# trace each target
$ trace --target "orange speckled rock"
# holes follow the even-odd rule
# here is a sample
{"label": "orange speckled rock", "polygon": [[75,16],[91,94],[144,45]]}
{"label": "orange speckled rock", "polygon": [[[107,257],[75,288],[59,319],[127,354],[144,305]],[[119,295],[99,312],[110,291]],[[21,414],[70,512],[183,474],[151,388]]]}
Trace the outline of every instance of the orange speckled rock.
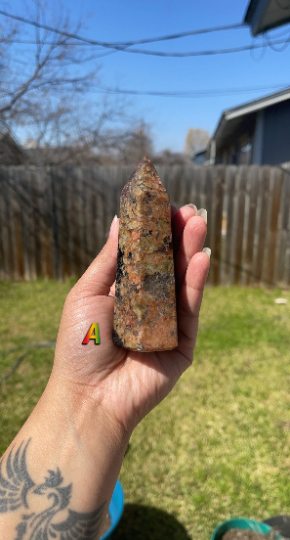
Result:
{"label": "orange speckled rock", "polygon": [[178,344],[174,267],[171,224],[171,211],[169,198],[165,189],[150,160],[146,156],[139,164],[128,182],[122,190],[120,206],[120,220],[115,298],[113,340],[115,344],[133,350],[148,352],[174,349]]}

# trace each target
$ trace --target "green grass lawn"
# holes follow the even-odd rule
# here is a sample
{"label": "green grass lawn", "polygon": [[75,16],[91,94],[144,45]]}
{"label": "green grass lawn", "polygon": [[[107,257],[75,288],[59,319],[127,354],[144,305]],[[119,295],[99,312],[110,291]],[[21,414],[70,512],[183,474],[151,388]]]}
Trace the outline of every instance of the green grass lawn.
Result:
{"label": "green grass lawn", "polygon": [[[219,522],[233,516],[244,516],[262,520],[271,515],[290,513],[290,293],[236,288],[206,289],[201,315],[200,328],[194,362],[167,399],[140,424],[132,436],[120,475],[124,490],[127,504],[123,519],[114,536],[114,540],[208,540],[213,529]],[[40,282],[33,283],[0,283],[0,321],[1,351],[30,343],[55,340],[57,333],[63,303],[72,283]],[[0,451],[4,452],[37,401],[47,381],[53,361],[53,348],[30,349],[20,366],[0,388]],[[6,373],[22,350],[0,356],[0,376]],[[283,294],[289,301],[288,305],[275,305],[274,299]]]}

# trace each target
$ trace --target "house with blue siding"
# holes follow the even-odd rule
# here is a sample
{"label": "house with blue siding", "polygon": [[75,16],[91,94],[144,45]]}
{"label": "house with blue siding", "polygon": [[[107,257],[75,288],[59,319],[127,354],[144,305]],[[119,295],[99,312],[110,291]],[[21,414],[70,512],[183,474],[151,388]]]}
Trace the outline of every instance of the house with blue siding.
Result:
{"label": "house with blue siding", "polygon": [[276,165],[290,161],[290,88],[285,89],[267,96],[241,105],[223,112],[210,143],[211,155],[215,154],[215,163],[240,165],[238,164]]}

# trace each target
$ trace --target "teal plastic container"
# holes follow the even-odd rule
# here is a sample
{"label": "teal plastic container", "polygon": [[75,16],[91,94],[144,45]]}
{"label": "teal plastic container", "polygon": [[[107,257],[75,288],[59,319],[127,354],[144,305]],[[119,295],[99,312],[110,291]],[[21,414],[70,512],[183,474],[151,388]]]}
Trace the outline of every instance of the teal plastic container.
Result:
{"label": "teal plastic container", "polygon": [[[216,527],[211,536],[211,540],[221,540],[222,536],[228,531],[232,529],[246,529],[254,531],[261,534],[268,534],[273,531],[272,527],[264,523],[249,519],[243,518],[235,518],[225,521]],[[278,540],[282,538],[280,534],[276,532],[275,540]]]}

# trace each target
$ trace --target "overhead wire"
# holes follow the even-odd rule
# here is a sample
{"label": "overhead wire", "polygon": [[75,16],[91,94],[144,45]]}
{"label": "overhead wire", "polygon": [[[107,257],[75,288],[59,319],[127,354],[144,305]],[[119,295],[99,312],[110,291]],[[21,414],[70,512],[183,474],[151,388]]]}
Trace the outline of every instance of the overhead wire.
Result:
{"label": "overhead wire", "polygon": [[[266,47],[267,45],[266,40],[264,35],[262,35],[261,51],[259,56],[257,59],[257,57],[254,53],[255,49],[253,47],[250,51],[250,55],[253,61],[258,62],[262,61],[266,53]],[[254,43],[254,39],[253,42],[251,43]]]}
{"label": "overhead wire", "polygon": [[[176,52],[153,51],[141,49],[131,48],[132,45],[138,44],[142,44],[175,39],[191,35],[195,35],[225,30],[241,28],[245,27],[244,23],[207,28],[152,38],[147,38],[140,40],[121,42],[116,43],[90,39],[75,33],[68,32],[16,15],[0,10],[0,15],[20,21],[26,24],[52,32],[74,40],[86,45],[100,46],[111,50],[98,57],[106,56],[115,52],[124,52],[134,54],[139,54],[152,56],[180,58],[191,57],[217,55],[243,52],[248,50],[252,51],[261,48],[265,49],[265,42],[259,44],[255,43],[248,45],[238,47],[204,50],[198,51]],[[269,42],[271,47],[282,44],[285,49],[290,41],[290,36],[286,39],[280,39]],[[69,46],[74,44],[63,43],[64,46]],[[20,43],[22,41],[18,40],[16,42]]]}
{"label": "overhead wire", "polygon": [[280,83],[282,84],[254,87],[237,88],[219,89],[205,89],[189,91],[176,91],[166,92],[150,90],[146,91],[131,89],[123,89],[97,85],[91,85],[87,91],[94,91],[97,93],[120,94],[161,97],[194,98],[198,98],[234,94],[239,94],[274,89],[285,89],[289,87],[290,83]]}
{"label": "overhead wire", "polygon": [[[279,52],[277,53],[283,52],[286,50],[289,45],[290,41],[290,36],[289,27],[286,31],[285,29],[282,33],[280,33],[271,39],[267,31],[264,33],[264,37],[268,45],[274,52]],[[275,47],[275,41],[271,41],[276,39],[279,38],[284,35],[284,37],[286,33],[287,34],[287,38],[282,45],[283,46],[279,48]]]}
{"label": "overhead wire", "polygon": [[226,25],[206,28],[181,32],[179,33],[166,35],[153,38],[147,38],[139,40],[114,43],[112,44],[117,45],[129,47],[134,45],[145,44],[156,42],[173,40],[191,36],[222,31],[237,29],[245,28],[247,26],[243,23],[235,23],[237,24]]}
{"label": "overhead wire", "polygon": [[246,27],[245,23],[238,23],[201,29],[187,31],[175,34],[166,35],[153,38],[146,38],[139,40],[134,40],[122,42],[102,42],[104,41],[90,39],[75,33],[66,32],[65,30],[61,30],[39,22],[37,21],[33,21],[29,19],[0,10],[0,15],[31,25],[38,28],[44,29],[57,34],[83,42],[90,45],[97,45],[108,48],[115,48],[120,51],[124,47],[129,47],[133,45],[152,43],[154,42],[177,39],[189,36],[234,29]]}
{"label": "overhead wire", "polygon": [[[265,43],[259,44],[251,43],[253,44],[233,48],[229,48],[206,50],[199,51],[177,52],[149,51],[138,49],[122,49],[123,53],[124,52],[135,54],[140,54],[152,56],[166,57],[179,58],[191,57],[206,56],[228,54],[242,52],[250,50],[251,51],[256,49],[265,48]],[[285,39],[281,40],[277,40],[271,43],[274,45],[282,44],[285,45]],[[290,36],[286,41],[289,42],[290,40]]]}
{"label": "overhead wire", "polygon": [[[140,96],[166,97],[171,98],[199,98],[243,94],[277,89],[282,91],[290,87],[290,80],[289,83],[284,82],[284,83],[262,86],[248,87],[213,89],[206,89],[182,91],[170,91],[168,92],[164,91],[148,90],[124,89],[117,87],[112,87],[95,84],[96,85],[91,84],[86,87],[86,93],[108,94],[119,95],[117,94]],[[16,86],[23,83],[22,81],[13,83]]]}
{"label": "overhead wire", "polygon": [[[78,42],[77,45],[96,46],[109,49],[105,53],[94,56],[94,58],[98,58],[120,52],[129,52],[135,54],[141,54],[164,57],[185,57],[204,56],[224,54],[243,52],[248,50],[252,51],[258,49],[265,51],[266,42],[277,52],[281,52],[286,49],[290,41],[290,34],[286,39],[276,39],[271,41],[268,35],[263,35],[264,43],[253,43],[250,45],[228,48],[208,50],[181,52],[174,52],[152,51],[130,48],[132,45],[150,43],[157,41],[167,41],[184,37],[189,36],[225,30],[241,28],[246,27],[242,23],[220,26],[189,31],[152,38],[145,38],[140,40],[121,42],[105,42],[86,38],[75,33],[71,33],[16,15],[0,10],[0,15],[17,20],[35,27],[47,30]],[[238,94],[266,90],[277,88],[288,88],[288,84],[255,87],[200,90],[180,92],[178,91],[165,92],[152,90],[145,91],[141,91],[133,89],[124,89],[101,86],[97,85],[91,86],[89,90],[98,93],[121,94],[132,95],[183,98],[196,98],[216,96],[221,95]],[[28,40],[6,40],[12,43],[17,43],[36,44],[36,41]],[[283,48],[275,50],[274,45],[283,44]],[[72,46],[77,44],[64,42],[63,46]],[[47,45],[55,42],[45,42]]]}
{"label": "overhead wire", "polygon": [[[120,48],[107,52],[103,54],[97,55],[93,58],[103,57],[118,52],[125,52],[135,54],[140,54],[152,56],[166,57],[179,58],[191,57],[206,56],[228,54],[254,50],[259,49],[265,49],[265,42],[261,43],[253,43],[248,45],[237,47],[218,49],[202,50],[198,51],[176,52],[150,51],[140,49]],[[290,34],[286,41],[283,39],[276,40],[271,42],[271,48],[275,45],[283,44],[284,48],[286,43],[288,47],[290,40]],[[282,50],[280,51],[276,50],[276,52],[282,52]]]}
{"label": "overhead wire", "polygon": [[271,41],[270,37],[266,34],[266,38],[268,46],[275,52],[279,52],[277,53],[283,52],[288,48],[290,41],[290,34],[289,37],[283,44],[282,47],[278,48],[275,47],[276,43]]}

